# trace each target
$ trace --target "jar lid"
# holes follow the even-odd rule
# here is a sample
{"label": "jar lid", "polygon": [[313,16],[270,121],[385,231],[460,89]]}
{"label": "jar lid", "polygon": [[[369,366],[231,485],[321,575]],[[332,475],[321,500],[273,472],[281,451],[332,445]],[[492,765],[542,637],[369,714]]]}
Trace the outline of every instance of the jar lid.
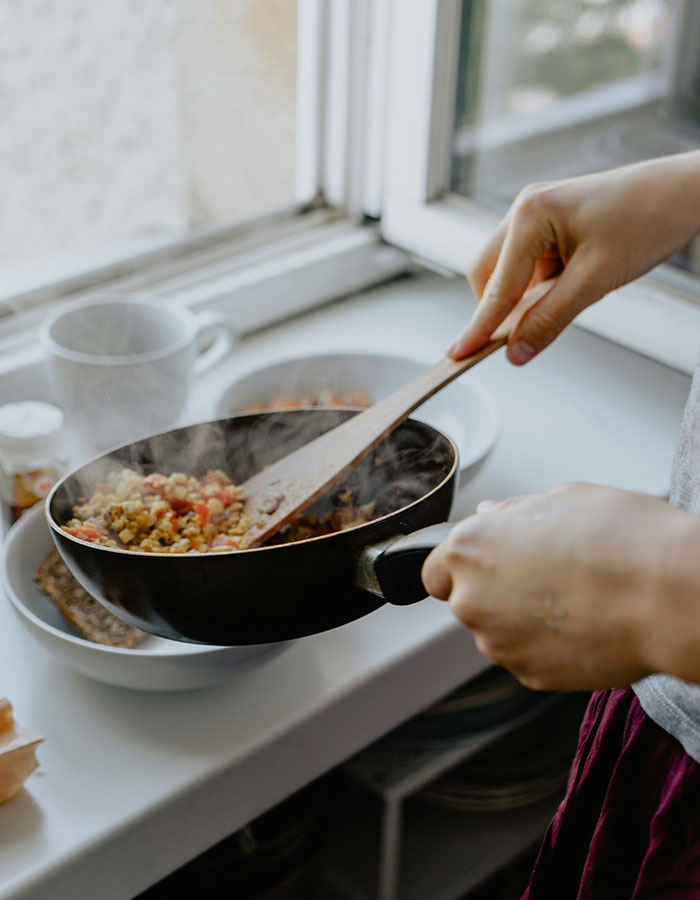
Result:
{"label": "jar lid", "polygon": [[35,453],[51,449],[59,437],[63,424],[63,412],[57,407],[47,403],[35,401],[8,403],[0,407],[0,453],[15,458],[19,455]]}

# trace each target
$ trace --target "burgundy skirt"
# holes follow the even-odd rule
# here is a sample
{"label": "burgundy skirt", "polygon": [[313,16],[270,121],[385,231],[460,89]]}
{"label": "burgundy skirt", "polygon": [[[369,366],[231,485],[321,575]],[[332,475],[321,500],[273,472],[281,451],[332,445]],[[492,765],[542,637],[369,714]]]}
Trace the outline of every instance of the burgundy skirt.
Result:
{"label": "burgundy skirt", "polygon": [[654,723],[643,711],[631,688],[594,693],[582,721],[577,752],[571,769],[566,794],[546,834],[522,900],[696,900],[700,897],[700,766],[686,754],[679,742]]}

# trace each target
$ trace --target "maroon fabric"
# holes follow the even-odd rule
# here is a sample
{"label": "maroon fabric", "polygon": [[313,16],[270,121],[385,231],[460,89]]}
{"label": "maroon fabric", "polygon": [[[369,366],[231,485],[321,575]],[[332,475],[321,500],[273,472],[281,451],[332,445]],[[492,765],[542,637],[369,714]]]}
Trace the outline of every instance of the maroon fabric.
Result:
{"label": "maroon fabric", "polygon": [[566,795],[546,833],[523,900],[698,900],[700,896],[700,766],[687,755],[680,744],[646,716],[631,688],[593,694],[581,724],[578,747],[569,778]]}

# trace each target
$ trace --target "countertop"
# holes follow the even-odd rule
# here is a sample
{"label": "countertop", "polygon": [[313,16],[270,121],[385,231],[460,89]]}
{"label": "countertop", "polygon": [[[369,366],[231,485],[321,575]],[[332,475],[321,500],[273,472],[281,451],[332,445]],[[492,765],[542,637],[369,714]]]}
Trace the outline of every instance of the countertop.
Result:
{"label": "countertop", "polygon": [[[429,599],[411,608],[382,608],[356,623],[297,642],[280,656],[222,686],[194,692],[152,693],[123,690],[92,682],[56,664],[27,635],[5,602],[0,603],[0,694],[12,700],[17,720],[46,739],[38,749],[39,767],[16,798],[0,807],[0,900],[127,900],[485,667],[470,635],[442,603]],[[666,495],[677,432],[689,384],[686,376],[573,327],[545,353],[521,371],[509,365],[501,352],[468,374],[496,397],[504,419],[499,442],[478,476],[459,491],[454,517],[468,514],[480,499],[541,490],[565,481],[590,481]],[[199,381],[182,421],[211,418],[220,392],[240,373],[275,359],[319,351],[386,351],[434,362],[470,314],[469,297],[462,281],[428,275],[398,281],[286,322],[244,340],[222,366]]]}

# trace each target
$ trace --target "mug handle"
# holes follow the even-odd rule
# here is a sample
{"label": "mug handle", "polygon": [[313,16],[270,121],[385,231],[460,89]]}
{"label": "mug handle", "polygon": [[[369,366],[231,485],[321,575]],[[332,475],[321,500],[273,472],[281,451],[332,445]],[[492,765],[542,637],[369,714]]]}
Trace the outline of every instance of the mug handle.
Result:
{"label": "mug handle", "polygon": [[196,357],[194,364],[194,375],[201,375],[215,366],[225,358],[235,343],[236,338],[235,333],[226,316],[218,312],[207,310],[196,313],[197,323],[197,341],[209,333],[215,334],[210,346]]}

